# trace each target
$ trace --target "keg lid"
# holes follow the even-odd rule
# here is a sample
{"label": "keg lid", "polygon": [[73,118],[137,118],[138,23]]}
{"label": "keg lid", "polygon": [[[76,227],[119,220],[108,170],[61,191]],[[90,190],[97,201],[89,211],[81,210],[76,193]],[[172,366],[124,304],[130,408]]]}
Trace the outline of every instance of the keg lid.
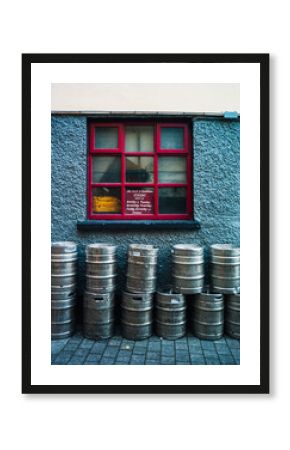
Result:
{"label": "keg lid", "polygon": [[172,253],[177,255],[184,256],[193,256],[202,255],[204,250],[203,246],[193,243],[191,244],[177,244],[173,246],[173,250]]}
{"label": "keg lid", "polygon": [[153,246],[155,245],[135,244],[130,244],[128,249],[128,253],[129,257],[130,255],[134,257],[142,256],[148,256],[152,257],[157,255],[158,251],[158,247]]}
{"label": "keg lid", "polygon": [[189,249],[190,250],[195,250],[203,248],[203,247],[198,244],[192,243],[194,244],[177,244],[173,246],[174,249],[178,249],[185,250]]}
{"label": "keg lid", "polygon": [[153,246],[155,245],[138,244],[129,244],[129,250],[158,250],[158,247]]}
{"label": "keg lid", "polygon": [[105,243],[95,243],[91,244],[88,244],[86,247],[86,252],[89,253],[112,253],[116,251],[117,247],[116,245]]}
{"label": "keg lid", "polygon": [[67,253],[76,252],[77,250],[77,245],[75,242],[69,241],[59,241],[57,242],[52,242],[51,245],[51,249],[52,253]]}
{"label": "keg lid", "polygon": [[241,255],[240,254],[240,248],[235,246],[231,244],[214,244],[210,246],[210,251],[212,255],[219,256],[227,256],[232,257]]}

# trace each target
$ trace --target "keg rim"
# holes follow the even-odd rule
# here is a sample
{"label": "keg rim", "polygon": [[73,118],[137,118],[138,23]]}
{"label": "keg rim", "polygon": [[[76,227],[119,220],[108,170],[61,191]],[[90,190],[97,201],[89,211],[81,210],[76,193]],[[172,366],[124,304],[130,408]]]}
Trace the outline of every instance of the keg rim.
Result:
{"label": "keg rim", "polygon": [[210,247],[211,249],[216,250],[234,250],[236,251],[241,249],[233,244],[225,243],[219,243],[217,244],[212,244]]}
{"label": "keg rim", "polygon": [[150,251],[154,250],[158,251],[158,247],[154,246],[155,245],[145,244],[129,244],[128,250],[152,250]]}
{"label": "keg rim", "polygon": [[105,249],[114,250],[118,247],[116,245],[108,243],[90,243],[92,244],[87,244],[86,249],[86,250],[95,249]]}
{"label": "keg rim", "polygon": [[65,252],[76,252],[77,250],[77,245],[75,242],[71,241],[54,241],[52,242],[51,243],[51,250],[61,250],[61,249]]}
{"label": "keg rim", "polygon": [[173,249],[180,250],[202,250],[204,247],[200,245],[195,243],[190,243],[192,244],[175,244],[173,247]]}
{"label": "keg rim", "polygon": [[157,289],[156,294],[165,295],[184,295],[175,290],[174,286],[164,286]]}
{"label": "keg rim", "polygon": [[125,290],[123,290],[122,293],[122,295],[127,295],[127,294],[131,296],[137,295],[140,296],[140,294],[146,295],[150,295],[150,299],[152,296],[152,294],[147,292],[133,292]]}
{"label": "keg rim", "polygon": [[199,294],[199,295],[211,297],[213,296],[218,299],[221,300],[225,297],[224,296],[222,292],[215,292],[211,290],[213,289],[205,288]]}

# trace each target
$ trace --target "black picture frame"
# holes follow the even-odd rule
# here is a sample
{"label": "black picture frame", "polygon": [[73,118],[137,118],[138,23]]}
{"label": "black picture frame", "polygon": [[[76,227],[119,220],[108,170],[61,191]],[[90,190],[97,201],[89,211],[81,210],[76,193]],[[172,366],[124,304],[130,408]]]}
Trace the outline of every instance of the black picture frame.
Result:
{"label": "black picture frame", "polygon": [[[50,393],[119,394],[238,394],[269,394],[269,62],[270,58],[269,54],[236,54],[227,54],[22,54],[22,209],[22,393]],[[31,380],[31,64],[36,63],[113,63],[136,63],[144,64],[149,63],[238,63],[259,64],[260,68],[260,249],[260,384],[253,385],[129,385],[32,385]]]}

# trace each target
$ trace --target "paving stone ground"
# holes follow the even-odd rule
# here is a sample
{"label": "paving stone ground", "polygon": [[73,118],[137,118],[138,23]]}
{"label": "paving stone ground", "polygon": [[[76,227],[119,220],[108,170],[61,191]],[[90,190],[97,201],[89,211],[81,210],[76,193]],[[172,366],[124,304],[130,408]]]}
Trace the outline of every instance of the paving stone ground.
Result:
{"label": "paving stone ground", "polygon": [[56,365],[158,365],[233,365],[240,364],[240,342],[227,336],[215,341],[200,340],[189,333],[187,336],[174,341],[165,340],[154,335],[146,340],[138,341],[134,341],[128,340],[117,335],[107,340],[99,341],[84,338],[78,330],[72,337],[60,340],[52,341],[52,351],[51,364]]}

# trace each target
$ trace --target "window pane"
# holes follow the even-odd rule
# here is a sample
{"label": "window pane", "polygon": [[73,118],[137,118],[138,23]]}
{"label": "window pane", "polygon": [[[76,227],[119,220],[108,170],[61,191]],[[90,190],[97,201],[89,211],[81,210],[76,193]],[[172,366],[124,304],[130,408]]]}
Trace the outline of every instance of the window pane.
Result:
{"label": "window pane", "polygon": [[162,127],[161,130],[161,143],[160,145],[161,149],[183,149],[184,147],[184,130],[183,128],[175,127]]}
{"label": "window pane", "polygon": [[105,156],[97,155],[93,157],[93,183],[103,183],[108,182],[112,183],[116,182],[120,182],[121,178],[121,160],[120,156]]}
{"label": "window pane", "polygon": [[121,192],[120,188],[102,187],[97,188],[93,188],[92,193],[92,212],[96,214],[109,213],[121,213]]}
{"label": "window pane", "polygon": [[153,182],[153,157],[146,157],[132,156],[126,158],[126,182]]}
{"label": "window pane", "polygon": [[138,215],[145,214],[154,214],[154,190],[150,188],[145,188],[139,187],[141,188],[130,188],[126,189],[126,214]]}
{"label": "window pane", "polygon": [[176,188],[159,188],[158,197],[159,195],[159,214],[184,214],[187,212],[186,203],[186,188],[182,188],[178,187]]}
{"label": "window pane", "polygon": [[164,157],[158,157],[158,179],[159,183],[186,183],[186,165],[187,159],[184,157],[179,157],[181,156],[175,157],[168,156]]}
{"label": "window pane", "polygon": [[125,129],[125,151],[132,152],[154,152],[154,130],[152,126],[127,126]]}
{"label": "window pane", "polygon": [[96,127],[95,130],[95,148],[100,149],[114,149],[118,148],[118,128],[116,127]]}

